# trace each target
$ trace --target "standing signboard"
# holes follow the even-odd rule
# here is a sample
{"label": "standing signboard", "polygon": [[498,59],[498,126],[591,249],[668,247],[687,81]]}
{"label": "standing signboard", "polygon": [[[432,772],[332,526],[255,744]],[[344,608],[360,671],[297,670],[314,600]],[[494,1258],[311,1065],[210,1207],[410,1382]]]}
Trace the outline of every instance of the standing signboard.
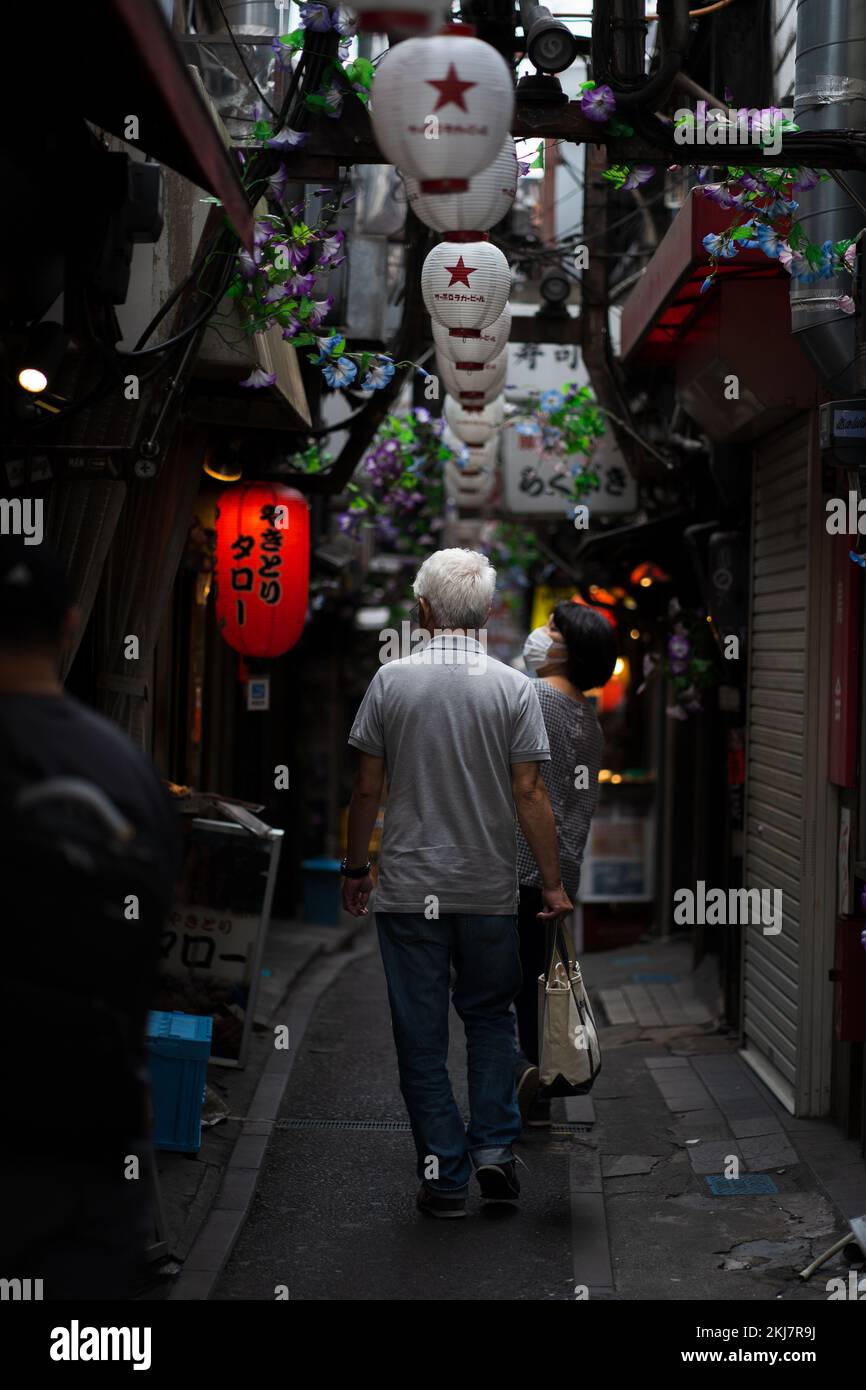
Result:
{"label": "standing signboard", "polygon": [[183,818],[185,836],[183,868],[173,911],[169,914],[162,940],[161,978],[154,1009],[213,1016],[211,1062],[232,1066],[244,1066],[254,1014],[264,941],[269,921],[283,832],[268,826],[249,813],[243,813],[243,823],[188,816]]}

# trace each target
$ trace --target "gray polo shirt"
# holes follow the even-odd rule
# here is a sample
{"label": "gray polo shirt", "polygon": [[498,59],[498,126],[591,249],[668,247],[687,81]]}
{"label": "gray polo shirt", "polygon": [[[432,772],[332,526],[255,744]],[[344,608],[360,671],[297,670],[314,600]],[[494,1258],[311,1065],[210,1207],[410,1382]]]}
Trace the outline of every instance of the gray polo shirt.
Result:
{"label": "gray polo shirt", "polygon": [[543,718],[532,680],[486,654],[477,639],[455,632],[434,637],[421,651],[381,666],[367,689],[350,734],[350,745],[385,760],[388,787],[375,907],[382,912],[432,912],[431,898],[438,898],[438,913],[514,914],[517,910],[516,818],[511,785],[512,763],[549,760],[550,752]]}

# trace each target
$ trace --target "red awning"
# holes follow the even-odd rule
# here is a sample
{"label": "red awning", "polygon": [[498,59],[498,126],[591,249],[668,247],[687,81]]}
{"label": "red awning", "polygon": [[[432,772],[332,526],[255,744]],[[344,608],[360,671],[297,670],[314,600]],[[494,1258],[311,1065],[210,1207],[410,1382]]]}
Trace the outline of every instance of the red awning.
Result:
{"label": "red awning", "polygon": [[[706,234],[722,232],[731,225],[736,211],[722,209],[698,189],[694,189],[662,240],[635,289],[624,303],[621,328],[621,358],[637,365],[667,365],[675,361],[680,342],[705,306],[718,291],[714,288],[702,295],[701,287],[709,271],[709,257],[702,243]],[[780,264],[757,248],[740,251],[736,257],[719,263],[718,281],[729,277],[771,279],[788,276]]]}

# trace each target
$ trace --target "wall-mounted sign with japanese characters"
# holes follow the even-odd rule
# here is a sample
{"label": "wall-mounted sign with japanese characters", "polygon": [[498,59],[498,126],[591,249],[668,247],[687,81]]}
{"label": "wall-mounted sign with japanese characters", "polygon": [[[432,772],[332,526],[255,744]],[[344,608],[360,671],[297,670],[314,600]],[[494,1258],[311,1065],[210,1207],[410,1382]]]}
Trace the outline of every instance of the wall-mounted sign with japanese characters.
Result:
{"label": "wall-mounted sign with japanese characters", "polygon": [[[503,499],[504,510],[515,515],[566,517],[572,513],[575,503],[571,496],[570,458],[545,451],[542,431],[527,433],[518,425],[510,425],[501,432]],[[591,461],[592,471],[599,477],[599,486],[581,498],[591,515],[625,514],[636,510],[638,504],[636,484],[621,453],[612,439],[606,436],[598,442]]]}
{"label": "wall-mounted sign with japanese characters", "polygon": [[216,585],[216,609],[218,626],[228,644],[247,657],[277,657],[290,649],[297,641],[304,627],[308,602],[309,556],[309,508],[306,499],[298,492],[278,483],[251,483],[228,488],[221,494],[217,508]]}
{"label": "wall-mounted sign with japanese characters", "polygon": [[263,829],[258,834],[239,825],[184,817],[184,858],[174,906],[166,922],[162,938],[160,978],[154,1009],[213,1016],[211,1060],[228,1065],[243,1065],[253,1020],[264,940],[268,925],[282,833],[248,817]]}

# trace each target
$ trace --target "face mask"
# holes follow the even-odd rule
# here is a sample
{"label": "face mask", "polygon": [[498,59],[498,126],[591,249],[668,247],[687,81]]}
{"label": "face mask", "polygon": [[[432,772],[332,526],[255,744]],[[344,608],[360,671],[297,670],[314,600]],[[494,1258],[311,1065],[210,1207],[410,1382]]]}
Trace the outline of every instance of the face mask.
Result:
{"label": "face mask", "polygon": [[566,653],[564,645],[556,642],[544,626],[533,630],[526,639],[523,651],[523,655],[526,666],[530,669],[537,672],[541,667],[553,664],[566,664]]}

